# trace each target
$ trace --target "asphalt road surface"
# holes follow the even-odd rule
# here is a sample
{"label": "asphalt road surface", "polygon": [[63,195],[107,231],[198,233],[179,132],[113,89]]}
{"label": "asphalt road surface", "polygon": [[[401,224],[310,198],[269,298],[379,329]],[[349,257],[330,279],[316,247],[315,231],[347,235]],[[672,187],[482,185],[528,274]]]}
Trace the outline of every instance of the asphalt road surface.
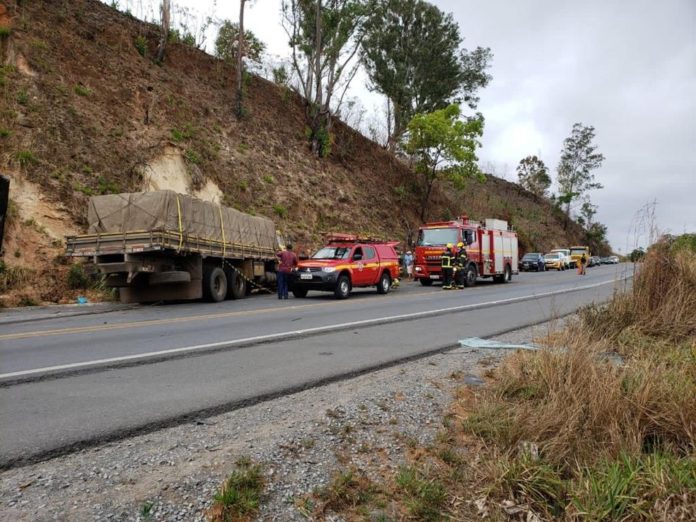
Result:
{"label": "asphalt road surface", "polygon": [[483,281],[471,289],[444,291],[437,285],[429,288],[411,282],[383,297],[372,289],[356,290],[347,301],[337,301],[328,293],[311,292],[307,298],[279,301],[273,296],[254,296],[248,299],[214,304],[196,303],[130,308],[101,306],[86,314],[82,308],[57,313],[42,311],[0,315],[0,468],[33,461],[74,449],[173,424],[186,422],[262,400],[453,347],[463,337],[486,337],[570,313],[583,305],[607,300],[615,290],[624,288],[630,269],[623,264],[589,268],[587,276],[578,276],[574,271],[519,274],[508,285]]}

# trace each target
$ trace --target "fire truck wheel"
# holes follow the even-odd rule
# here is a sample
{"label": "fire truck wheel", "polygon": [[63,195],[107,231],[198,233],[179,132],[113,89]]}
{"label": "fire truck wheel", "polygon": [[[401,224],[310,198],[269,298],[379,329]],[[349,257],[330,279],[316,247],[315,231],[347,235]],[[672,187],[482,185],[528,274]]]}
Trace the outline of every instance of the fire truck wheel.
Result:
{"label": "fire truck wheel", "polygon": [[465,272],[465,280],[464,282],[466,287],[471,287],[475,286],[477,277],[477,273],[476,268],[472,265],[468,265]]}
{"label": "fire truck wheel", "polygon": [[494,281],[497,283],[506,283],[510,282],[512,278],[512,274],[511,269],[509,265],[506,265],[503,274],[494,276]]}
{"label": "fire truck wheel", "polygon": [[307,296],[308,290],[307,288],[298,287],[294,287],[292,290],[294,297],[299,298],[303,298]]}
{"label": "fire truck wheel", "polygon": [[205,266],[203,272],[203,278],[202,282],[203,288],[203,295],[206,300],[212,302],[220,302],[225,299],[227,292],[227,279],[223,270],[219,267]]}
{"label": "fire truck wheel", "polygon": [[377,287],[377,292],[380,294],[387,294],[391,287],[391,278],[388,272],[385,271],[380,278]]}
{"label": "fire truck wheel", "polygon": [[350,291],[350,281],[347,275],[341,275],[338,279],[335,287],[334,294],[337,299],[345,299],[349,297]]}
{"label": "fire truck wheel", "polygon": [[432,286],[432,280],[430,279],[423,278],[419,278],[419,280],[422,286],[426,286],[427,287]]}

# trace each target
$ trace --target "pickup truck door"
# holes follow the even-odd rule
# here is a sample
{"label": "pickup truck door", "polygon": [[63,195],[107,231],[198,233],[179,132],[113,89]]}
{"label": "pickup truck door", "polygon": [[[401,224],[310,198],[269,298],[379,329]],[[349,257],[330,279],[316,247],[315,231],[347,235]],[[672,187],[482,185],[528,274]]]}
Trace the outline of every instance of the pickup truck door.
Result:
{"label": "pickup truck door", "polygon": [[376,284],[380,268],[379,263],[379,259],[377,256],[375,247],[363,247],[364,259],[366,282],[365,284],[370,285]]}
{"label": "pickup truck door", "polygon": [[352,275],[352,285],[356,287],[365,285],[367,280],[365,267],[364,252],[363,247],[356,247],[351,255]]}

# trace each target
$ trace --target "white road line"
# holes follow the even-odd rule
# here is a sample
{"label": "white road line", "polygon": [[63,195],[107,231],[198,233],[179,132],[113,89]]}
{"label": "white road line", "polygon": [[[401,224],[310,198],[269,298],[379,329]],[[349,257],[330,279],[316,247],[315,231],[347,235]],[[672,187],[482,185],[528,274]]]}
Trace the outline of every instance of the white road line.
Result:
{"label": "white road line", "polygon": [[610,284],[620,283],[626,279],[619,279],[542,293],[484,302],[412,313],[335,324],[244,338],[170,349],[131,355],[40,368],[0,374],[0,380],[31,376],[43,373],[78,369],[93,366],[100,366],[165,356],[188,352],[224,347],[277,340],[286,340],[306,335],[361,326],[394,322],[398,322],[409,319],[419,319],[449,313],[518,302],[535,298],[542,298],[574,291],[590,289]]}

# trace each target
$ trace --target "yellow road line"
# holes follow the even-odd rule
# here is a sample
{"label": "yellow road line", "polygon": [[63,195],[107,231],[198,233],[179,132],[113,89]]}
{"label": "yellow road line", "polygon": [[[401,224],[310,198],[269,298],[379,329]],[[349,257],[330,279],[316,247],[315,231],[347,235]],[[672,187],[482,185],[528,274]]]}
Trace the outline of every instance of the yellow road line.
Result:
{"label": "yellow road line", "polygon": [[[288,307],[279,307],[260,309],[191,316],[178,317],[121,323],[104,324],[80,327],[75,327],[38,331],[22,332],[0,335],[0,341],[16,340],[29,338],[88,333],[162,325],[175,323],[227,318],[264,313],[314,308],[327,306],[327,303],[314,303],[316,304],[295,305]],[[332,305],[349,305],[351,302],[336,302]],[[432,292],[421,292],[415,295],[430,295]]]}

